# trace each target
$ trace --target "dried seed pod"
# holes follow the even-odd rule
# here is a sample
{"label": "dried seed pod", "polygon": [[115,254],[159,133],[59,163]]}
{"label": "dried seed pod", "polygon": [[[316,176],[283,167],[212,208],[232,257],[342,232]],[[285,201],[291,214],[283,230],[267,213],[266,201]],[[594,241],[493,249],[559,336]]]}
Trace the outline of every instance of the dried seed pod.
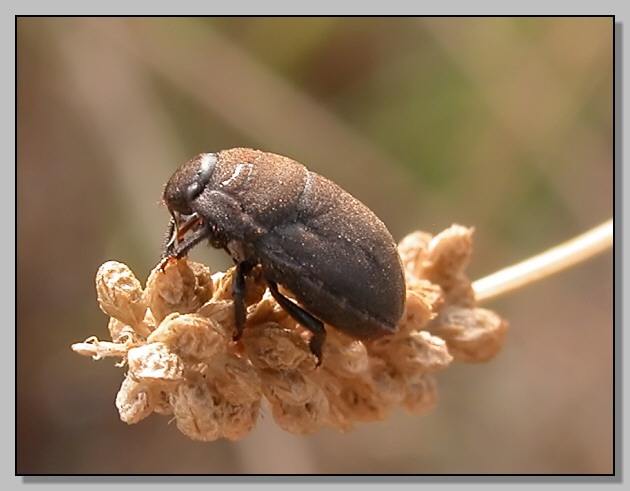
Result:
{"label": "dried seed pod", "polygon": [[166,345],[168,349],[183,359],[192,363],[207,360],[226,352],[230,338],[222,326],[208,318],[198,314],[180,314],[174,313],[168,315],[148,338],[147,343],[159,342]]}
{"label": "dried seed pod", "polygon": [[205,441],[214,441],[222,436],[221,426],[222,422],[221,410],[218,406],[219,398],[211,389],[203,378],[196,378],[178,386],[176,390],[170,395],[170,402],[176,422],[177,428],[191,439]]}
{"label": "dried seed pod", "polygon": [[213,286],[210,269],[198,263],[181,260],[167,263],[163,270],[160,264],[154,268],[149,277],[145,294],[145,302],[150,308],[156,321],[160,321],[169,314],[174,312],[181,313],[191,313],[196,311],[212,296]]}
{"label": "dried seed pod", "polygon": [[259,402],[247,404],[232,404],[229,400],[225,400],[221,406],[222,414],[221,436],[230,440],[239,440],[253,429],[258,419],[260,406]]}
{"label": "dried seed pod", "polygon": [[327,422],[328,408],[328,399],[319,385],[312,379],[295,370],[262,370],[261,374],[263,391],[271,406],[274,419],[280,427],[294,434],[310,434],[321,428]]}
{"label": "dried seed pod", "polygon": [[398,251],[402,261],[407,283],[412,279],[422,278],[426,259],[427,261],[429,244],[432,238],[431,234],[421,231],[417,231],[409,234],[402,239],[398,244]]}
{"label": "dried seed pod", "polygon": [[427,324],[434,318],[441,307],[444,301],[443,291],[440,287],[425,280],[411,278],[407,284],[407,298],[404,312],[399,325],[400,335],[424,329]]}
{"label": "dried seed pod", "polygon": [[194,440],[212,441],[222,437],[230,439],[239,439],[249,432],[254,426],[258,417],[260,404],[259,400],[242,403],[236,403],[223,397],[218,391],[216,386],[203,377],[197,377],[181,385],[171,394],[170,401],[178,429]]}
{"label": "dried seed pod", "polygon": [[150,415],[153,411],[151,400],[150,389],[144,384],[135,380],[131,376],[126,376],[116,397],[115,403],[119,413],[120,419],[127,424],[135,424]]}
{"label": "dried seed pod", "polygon": [[391,339],[386,343],[380,343],[378,339],[369,347],[371,352],[387,361],[388,365],[393,367],[402,374],[417,373],[422,374],[434,372],[446,368],[451,362],[453,358],[450,353],[444,340],[425,331],[410,332],[407,336],[397,336]]}
{"label": "dried seed pod", "polygon": [[282,401],[278,401],[272,405],[272,414],[277,424],[286,431],[298,435],[306,435],[314,433],[323,427],[326,423],[329,410],[328,405],[328,401],[322,392],[305,404],[289,404]]}
{"label": "dried seed pod", "polygon": [[274,322],[265,322],[267,323],[252,326],[245,330],[243,337],[246,354],[257,369],[290,370],[300,368],[305,369],[309,366],[311,370],[315,368],[316,361],[308,346],[308,342],[303,339],[296,330],[287,329]]}
{"label": "dried seed pod", "polygon": [[114,261],[108,261],[99,268],[96,277],[96,284],[97,296],[100,308],[105,313],[132,327],[139,325],[145,317],[146,305],[143,300],[143,291],[140,283],[127,265]]}
{"label": "dried seed pod", "polygon": [[449,304],[457,304],[469,306],[474,305],[474,293],[470,281],[463,272],[468,263],[472,254],[472,235],[475,229],[454,225],[433,238],[429,244],[427,257],[425,261],[422,276],[442,287],[444,291],[446,299]]}
{"label": "dried seed pod", "polygon": [[[274,294],[266,289],[258,267],[244,276],[246,288],[241,288],[239,300],[248,323],[237,342],[232,337],[237,333],[234,294],[235,269],[210,275],[209,268],[186,260],[164,260],[164,275],[160,269],[153,270],[144,291],[127,266],[112,261],[101,266],[96,280],[100,307],[111,316],[108,328],[113,342],[101,341],[94,337],[72,345],[75,352],[98,359],[111,356],[122,359],[118,366],[128,364],[129,371],[115,400],[122,420],[131,425],[153,413],[173,415],[179,430],[195,440],[239,439],[255,426],[262,402],[266,398],[277,425],[295,434],[309,434],[326,425],[348,432],[358,423],[385,419],[393,408],[401,406],[415,415],[428,411],[437,401],[437,385],[429,374],[447,368],[453,359],[470,362],[486,361],[497,353],[504,339],[508,324],[492,311],[475,308],[470,283],[463,270],[470,253],[471,229],[455,226],[434,237],[422,232],[408,235],[398,246],[405,267],[406,297],[404,312],[394,332],[369,340],[357,340],[336,329],[330,329],[322,347],[323,361],[319,367],[309,342],[313,335],[290,316]],[[280,287],[281,301],[295,301],[295,296]]]}
{"label": "dried seed pod", "polygon": [[484,362],[489,360],[497,354],[503,344],[508,325],[506,321],[492,311],[480,308],[473,309],[454,306],[450,306],[444,309],[430,326],[431,332],[445,340],[449,348],[450,353],[459,361],[468,362]]}
{"label": "dried seed pod", "polygon": [[449,228],[441,232],[430,241],[428,247],[428,255],[423,273],[423,277],[433,278],[445,278],[456,276],[464,271],[469,261],[472,254],[472,235],[475,229],[454,225]]}
{"label": "dried seed pod", "polygon": [[108,330],[112,339],[111,341],[124,343],[128,340],[132,340],[137,337],[136,333],[132,327],[124,323],[115,317],[110,317],[108,325]]}
{"label": "dried seed pod", "polygon": [[335,393],[327,392],[328,398],[332,413],[334,405],[334,411],[342,414],[345,419],[360,422],[366,422],[384,420],[387,416],[391,408],[387,396],[379,393],[377,388],[370,377],[355,377],[347,379],[343,379],[337,388],[339,392]]}
{"label": "dried seed pod", "polygon": [[364,373],[369,369],[369,358],[365,343],[353,339],[340,333],[332,332],[329,336],[328,341],[325,345],[325,355],[324,364],[329,371],[342,375],[343,374],[352,375]]}
{"label": "dried seed pod", "polygon": [[182,381],[184,377],[184,370],[183,363],[179,357],[174,353],[170,351],[168,346],[163,343],[156,342],[136,347],[130,348],[127,353],[127,357],[129,368],[129,374],[135,379],[142,382],[152,383],[162,383],[166,384],[175,383]]}
{"label": "dried seed pod", "polygon": [[214,386],[218,394],[226,400],[234,404],[251,405],[258,405],[262,397],[262,384],[260,376],[258,372],[247,360],[233,354],[225,354],[214,359],[207,369],[205,373],[206,380]]}
{"label": "dried seed pod", "polygon": [[235,329],[235,324],[233,302],[230,300],[225,300],[219,299],[215,300],[211,299],[203,305],[200,308],[196,313],[199,315],[207,318],[218,324],[225,333],[230,333],[230,338]]}
{"label": "dried seed pod", "polygon": [[299,371],[295,370],[262,370],[261,375],[263,391],[272,404],[279,401],[292,405],[303,405],[309,403],[321,389],[309,378]]}
{"label": "dried seed pod", "polygon": [[154,412],[163,415],[169,415],[173,414],[173,410],[170,404],[170,391],[158,390],[151,393],[152,408]]}
{"label": "dried seed pod", "polygon": [[374,389],[378,394],[384,406],[391,408],[401,403],[405,396],[405,387],[403,374],[394,369],[388,364],[379,359],[378,362],[373,362],[370,371],[370,378],[373,384]]}

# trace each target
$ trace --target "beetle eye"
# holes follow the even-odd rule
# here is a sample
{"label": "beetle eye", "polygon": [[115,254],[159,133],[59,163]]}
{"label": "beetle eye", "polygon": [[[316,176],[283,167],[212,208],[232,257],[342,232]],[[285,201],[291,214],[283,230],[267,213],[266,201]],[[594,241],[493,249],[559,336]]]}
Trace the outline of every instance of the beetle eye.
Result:
{"label": "beetle eye", "polygon": [[186,198],[188,202],[189,202],[196,198],[202,192],[203,188],[203,187],[199,181],[194,181],[187,187],[186,194]]}

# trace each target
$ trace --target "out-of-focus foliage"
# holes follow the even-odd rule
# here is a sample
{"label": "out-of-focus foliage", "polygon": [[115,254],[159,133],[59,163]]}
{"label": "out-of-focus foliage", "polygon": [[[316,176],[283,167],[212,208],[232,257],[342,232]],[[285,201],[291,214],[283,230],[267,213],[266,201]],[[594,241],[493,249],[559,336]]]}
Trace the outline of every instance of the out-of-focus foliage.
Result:
{"label": "out-of-focus foliage", "polygon": [[[418,228],[435,233],[455,222],[475,227],[475,251],[469,270],[474,279],[570,238],[610,217],[613,203],[613,18],[221,18],[20,18],[17,22],[17,227],[18,231],[17,310],[17,473],[606,473],[612,471],[612,255],[604,256],[491,304],[511,325],[502,354],[486,365],[453,367],[439,379],[441,400],[429,415],[415,418],[399,412],[386,422],[363,425],[346,435],[328,429],[309,437],[289,436],[265,417],[243,441],[202,444],[189,441],[157,415],[130,427],[120,421],[113,400],[123,373],[106,360],[95,364],[71,352],[70,343],[107,329],[107,319],[98,308],[93,284],[97,268],[109,258],[126,262],[143,281],[158,259],[169,214],[159,202],[163,183],[181,163],[197,153],[237,146],[249,146],[288,155],[335,181],[365,202],[383,219],[397,239]],[[191,256],[216,270],[229,265],[224,253],[198,248]]]}

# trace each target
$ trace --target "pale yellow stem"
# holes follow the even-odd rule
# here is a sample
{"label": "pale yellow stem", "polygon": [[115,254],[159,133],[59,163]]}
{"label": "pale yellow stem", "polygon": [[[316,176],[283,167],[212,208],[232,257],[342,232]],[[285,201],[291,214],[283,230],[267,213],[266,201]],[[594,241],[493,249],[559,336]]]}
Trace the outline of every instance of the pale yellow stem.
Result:
{"label": "pale yellow stem", "polygon": [[478,280],[473,283],[473,287],[477,300],[481,302],[487,301],[508,293],[516,289],[547,277],[609,249],[613,243],[613,220],[611,219],[577,237],[538,255]]}

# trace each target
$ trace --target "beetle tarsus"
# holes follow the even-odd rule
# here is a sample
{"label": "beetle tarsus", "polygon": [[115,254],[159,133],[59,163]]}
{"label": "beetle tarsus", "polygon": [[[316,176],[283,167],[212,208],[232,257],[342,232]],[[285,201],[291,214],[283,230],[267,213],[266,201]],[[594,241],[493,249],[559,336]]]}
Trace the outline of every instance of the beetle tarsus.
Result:
{"label": "beetle tarsus", "polygon": [[170,262],[171,258],[171,256],[165,256],[167,257],[163,257],[159,265],[161,272],[164,273],[165,271],[166,265]]}

